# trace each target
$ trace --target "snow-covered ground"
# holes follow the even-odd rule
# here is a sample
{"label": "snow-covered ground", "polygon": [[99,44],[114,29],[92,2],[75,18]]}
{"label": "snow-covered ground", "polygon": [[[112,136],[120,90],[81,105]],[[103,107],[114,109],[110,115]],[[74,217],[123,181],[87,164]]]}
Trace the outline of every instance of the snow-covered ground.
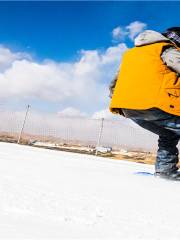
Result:
{"label": "snow-covered ground", "polygon": [[92,239],[120,239],[124,240],[129,239],[135,240],[140,239],[144,240],[149,239],[166,239],[171,240],[176,239],[180,240],[180,224],[179,220],[180,204],[180,183],[157,179],[152,176],[142,176],[134,174],[137,171],[146,171],[153,172],[152,166],[121,161],[117,161],[93,156],[70,153],[36,148],[5,143],[0,143],[0,239]]}

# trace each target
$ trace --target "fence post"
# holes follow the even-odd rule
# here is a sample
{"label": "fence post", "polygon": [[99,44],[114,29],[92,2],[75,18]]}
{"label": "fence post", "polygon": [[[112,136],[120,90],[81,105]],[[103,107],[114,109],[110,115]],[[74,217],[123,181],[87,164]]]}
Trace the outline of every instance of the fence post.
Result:
{"label": "fence post", "polygon": [[25,125],[27,117],[30,107],[30,105],[28,105],[26,111],[25,116],[21,130],[19,135],[17,143],[19,144],[22,136]]}
{"label": "fence post", "polygon": [[97,148],[99,145],[100,147],[101,140],[103,129],[104,118],[101,119],[101,124],[99,134],[97,143],[96,147],[96,151],[95,155],[97,156],[97,151],[98,153]]}

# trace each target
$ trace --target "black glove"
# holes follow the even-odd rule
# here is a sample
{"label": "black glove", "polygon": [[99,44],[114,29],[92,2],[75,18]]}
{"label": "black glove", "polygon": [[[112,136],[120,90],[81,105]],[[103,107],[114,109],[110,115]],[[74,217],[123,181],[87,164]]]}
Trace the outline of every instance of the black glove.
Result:
{"label": "black glove", "polygon": [[114,91],[115,86],[117,81],[118,75],[117,73],[116,75],[110,83],[109,87],[109,91],[110,91],[109,97],[112,98]]}

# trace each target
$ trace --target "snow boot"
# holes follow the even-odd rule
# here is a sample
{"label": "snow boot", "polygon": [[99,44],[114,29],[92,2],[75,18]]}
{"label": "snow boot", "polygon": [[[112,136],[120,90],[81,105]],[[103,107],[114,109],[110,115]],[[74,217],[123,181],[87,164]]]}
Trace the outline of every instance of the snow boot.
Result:
{"label": "snow boot", "polygon": [[180,181],[180,171],[176,171],[172,172],[157,172],[153,175],[156,177],[167,179],[167,180]]}

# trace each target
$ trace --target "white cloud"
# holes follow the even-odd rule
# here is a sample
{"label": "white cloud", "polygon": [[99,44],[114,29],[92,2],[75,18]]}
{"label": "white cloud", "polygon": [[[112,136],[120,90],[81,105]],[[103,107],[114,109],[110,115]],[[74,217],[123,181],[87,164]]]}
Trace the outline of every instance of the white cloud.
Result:
{"label": "white cloud", "polygon": [[0,46],[0,71],[3,71],[8,68],[12,66],[11,65],[15,60],[28,59],[30,60],[31,58],[32,57],[28,54],[24,52],[15,52],[15,53],[11,51],[8,48],[1,45]]}
{"label": "white cloud", "polygon": [[131,40],[135,40],[134,39],[136,36],[138,34],[144,30],[146,28],[147,24],[144,23],[139,21],[136,21],[131,23],[127,26],[126,27],[127,31],[128,29],[128,35]]}
{"label": "white cloud", "polygon": [[69,108],[66,108],[63,110],[57,113],[59,115],[57,116],[64,117],[87,117],[88,115],[87,113],[83,112],[82,112],[78,109],[71,107],[67,107]]}
{"label": "white cloud", "polygon": [[143,31],[144,31],[147,25],[148,24],[138,21],[133,21],[135,22],[131,22],[128,26],[119,26],[113,29],[112,34],[113,40],[124,41],[126,37],[130,38],[133,42],[134,39],[137,35],[138,34]]}
{"label": "white cloud", "polygon": [[103,109],[99,111],[96,111],[92,116],[93,119],[101,119],[103,118],[107,120],[117,120],[117,121],[122,123],[125,126],[130,126],[135,128],[139,128],[139,126],[129,119],[122,116],[122,115],[117,114],[113,114],[109,111],[108,107],[107,109]]}
{"label": "white cloud", "polygon": [[[127,49],[126,43],[121,43],[103,50],[81,50],[79,53],[79,59],[72,62],[57,62],[50,59],[39,62],[34,59],[29,53],[23,52],[15,52],[0,44],[0,101],[14,101],[15,99],[19,102],[25,101],[30,103],[33,101],[46,102],[59,104],[60,109],[67,109],[69,106],[81,112],[76,112],[77,115],[83,112],[92,112],[97,109],[108,107],[110,101],[109,96],[108,84],[114,76],[119,67],[121,60],[122,53]],[[144,28],[146,24],[136,21],[125,27],[118,27],[113,30],[113,38],[119,38],[126,35],[132,38],[140,31]]]}
{"label": "white cloud", "polygon": [[126,50],[127,50],[127,48],[126,44],[122,43],[114,47],[109,47],[103,55],[102,53],[102,63],[103,65],[112,64],[120,62],[121,57],[123,52]]}
{"label": "white cloud", "polygon": [[103,51],[95,50],[88,51],[82,50],[80,53],[79,60],[72,62],[57,62],[50,60],[45,60],[41,63],[33,60],[29,54],[23,53],[15,53],[8,49],[1,47],[0,52],[2,65],[5,66],[0,72],[0,99],[20,99],[18,100],[29,99],[61,103],[61,107],[64,105],[69,106],[73,106],[82,110],[85,109],[87,113],[90,108],[92,112],[96,107],[100,107],[106,104],[109,104],[108,91],[108,87],[107,83],[110,82],[119,66],[122,54],[127,48],[125,44],[120,44],[116,46],[110,47]]}
{"label": "white cloud", "polygon": [[112,32],[113,39],[116,40],[124,40],[124,38],[127,34],[127,33],[122,27],[118,26],[119,27],[114,28]]}
{"label": "white cloud", "polygon": [[103,119],[101,118],[108,119],[113,119],[115,115],[112,114],[109,110],[110,109],[104,109],[99,111],[98,111],[93,114],[92,117],[94,119]]}

